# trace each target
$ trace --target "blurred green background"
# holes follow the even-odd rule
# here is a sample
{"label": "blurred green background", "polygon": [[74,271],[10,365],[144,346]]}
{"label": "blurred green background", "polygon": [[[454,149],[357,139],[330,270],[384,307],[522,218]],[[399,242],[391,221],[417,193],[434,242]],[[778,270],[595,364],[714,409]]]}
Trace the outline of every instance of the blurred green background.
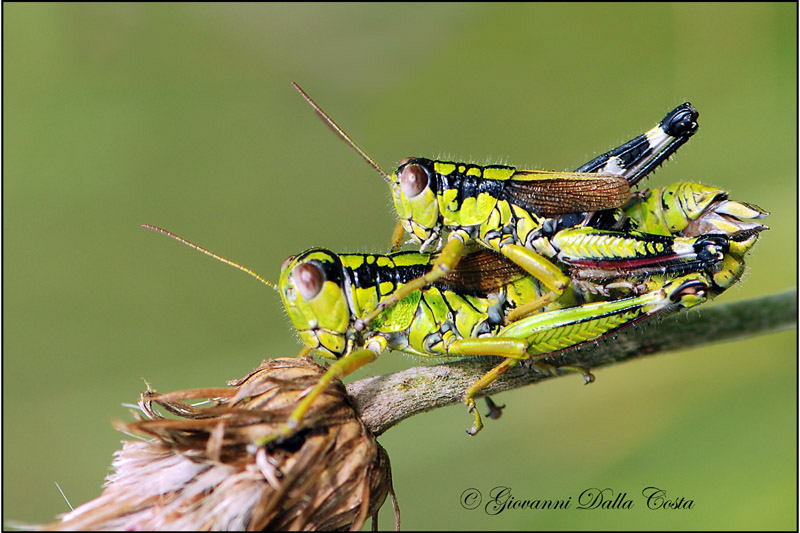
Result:
{"label": "blurred green background", "polygon": [[[115,450],[126,437],[109,427],[113,417],[131,420],[124,403],[135,403],[146,379],[160,391],[218,385],[245,374],[266,357],[294,355],[300,348],[276,295],[245,275],[141,227],[141,222],[163,226],[276,280],[282,259],[315,245],[338,251],[385,252],[394,221],[387,187],[371,169],[331,134],[289,84],[296,80],[386,169],[410,154],[512,164],[529,168],[568,170],[650,128],[671,108],[688,99],[701,111],[699,134],[646,183],[654,187],[689,179],[719,186],[772,212],[743,282],[710,305],[769,294],[796,286],[797,170],[797,6],[793,4],[79,4],[69,5],[4,4],[4,238],[3,493],[4,519],[44,522],[67,510],[55,482],[75,506],[97,496]],[[796,529],[796,334],[794,330],[694,351],[655,357],[601,370],[590,388],[567,378],[497,396],[509,408],[476,439],[464,435],[471,421],[461,405],[405,420],[380,439],[390,454],[405,529]],[[632,511],[507,511],[495,517],[460,507],[461,492],[473,486],[485,495],[495,486],[510,486],[516,499],[576,498],[585,488],[610,488],[636,501]],[[689,511],[647,511],[639,495],[649,485],[695,501]],[[407,355],[389,354],[354,376],[359,378],[424,363]],[[393,524],[389,505],[381,512],[381,528]]]}

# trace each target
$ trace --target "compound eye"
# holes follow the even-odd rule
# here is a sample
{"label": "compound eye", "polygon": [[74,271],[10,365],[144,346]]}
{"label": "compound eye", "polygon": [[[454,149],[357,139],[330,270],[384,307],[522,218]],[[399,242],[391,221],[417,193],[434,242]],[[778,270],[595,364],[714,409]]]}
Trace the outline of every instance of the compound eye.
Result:
{"label": "compound eye", "polygon": [[296,289],[305,300],[310,300],[319,294],[325,281],[324,275],[320,268],[310,263],[304,263],[295,267],[292,273],[292,276]]}
{"label": "compound eye", "polygon": [[400,176],[400,184],[402,189],[408,198],[412,198],[418,195],[428,187],[429,180],[428,175],[424,169],[419,165],[415,164],[408,164],[402,169]]}
{"label": "compound eye", "polygon": [[298,256],[292,255],[294,256],[290,256],[282,262],[280,269],[281,273],[290,264],[292,260],[293,260]]}

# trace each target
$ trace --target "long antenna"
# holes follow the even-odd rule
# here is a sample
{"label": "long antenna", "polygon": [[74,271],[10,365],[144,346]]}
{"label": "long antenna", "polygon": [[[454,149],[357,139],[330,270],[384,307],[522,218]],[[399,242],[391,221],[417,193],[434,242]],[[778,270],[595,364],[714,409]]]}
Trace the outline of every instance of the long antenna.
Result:
{"label": "long antenna", "polygon": [[324,122],[347,144],[352,148],[373,168],[379,173],[387,184],[391,185],[391,179],[389,175],[347,135],[347,133],[336,124],[295,82],[291,82],[293,86],[312,107]]}
{"label": "long antenna", "polygon": [[236,268],[254,277],[264,284],[277,291],[278,290],[275,284],[267,280],[252,270],[206,249],[164,229],[148,224],[142,224],[142,227],[162,234],[172,238],[211,257]]}

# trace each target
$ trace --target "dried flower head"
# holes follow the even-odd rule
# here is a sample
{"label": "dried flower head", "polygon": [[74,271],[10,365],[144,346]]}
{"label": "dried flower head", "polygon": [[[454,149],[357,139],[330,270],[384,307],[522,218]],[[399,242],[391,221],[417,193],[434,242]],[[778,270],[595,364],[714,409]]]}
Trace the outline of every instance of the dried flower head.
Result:
{"label": "dried flower head", "polygon": [[[333,383],[313,404],[296,434],[288,440],[258,446],[259,440],[280,430],[303,391],[314,385],[326,369],[309,360],[295,357],[267,360],[245,378],[230,382],[230,388],[196,389],[159,395],[150,390],[142,394],[139,405],[143,414],[132,424],[115,423],[119,430],[153,436],[151,441],[125,441],[113,460],[114,472],[108,476],[103,493],[45,528],[55,530],[185,530],[251,530],[280,529],[302,530],[361,529],[368,516],[377,519],[377,512],[391,489],[390,459],[353,411],[341,381]],[[188,399],[207,398],[203,405],[189,404]],[[170,420],[156,410],[156,405],[174,416]],[[398,527],[397,506],[392,493]]]}

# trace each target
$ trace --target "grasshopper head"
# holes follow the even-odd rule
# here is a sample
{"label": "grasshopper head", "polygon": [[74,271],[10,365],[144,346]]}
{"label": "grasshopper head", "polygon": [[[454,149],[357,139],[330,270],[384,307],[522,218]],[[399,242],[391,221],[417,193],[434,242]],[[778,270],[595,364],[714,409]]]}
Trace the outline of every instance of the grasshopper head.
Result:
{"label": "grasshopper head", "polygon": [[436,190],[436,174],[434,170],[432,161],[420,158],[407,158],[400,162],[398,169],[391,175],[390,185],[396,211],[403,224],[404,230],[416,242],[426,246],[439,238],[441,231],[441,223]]}
{"label": "grasshopper head", "polygon": [[350,323],[350,311],[343,284],[343,271],[341,261],[337,255],[323,249],[311,249],[297,256],[293,256],[284,261],[278,284],[278,289],[289,317],[301,340],[319,355],[332,359],[337,359],[344,355],[346,350],[346,332]]}

